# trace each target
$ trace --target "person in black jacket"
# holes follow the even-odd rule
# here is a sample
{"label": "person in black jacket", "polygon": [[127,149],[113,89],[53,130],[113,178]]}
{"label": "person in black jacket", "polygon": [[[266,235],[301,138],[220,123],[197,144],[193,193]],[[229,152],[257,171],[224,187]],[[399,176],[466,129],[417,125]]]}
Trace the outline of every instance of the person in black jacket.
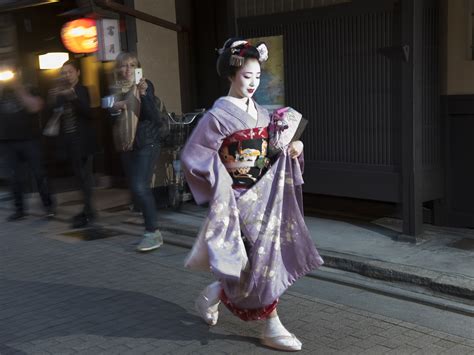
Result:
{"label": "person in black jacket", "polygon": [[84,204],[83,211],[74,217],[72,223],[72,228],[80,228],[88,225],[95,220],[96,215],[92,200],[93,187],[94,183],[93,178],[93,155],[96,150],[96,141],[95,132],[91,126],[91,119],[90,96],[87,88],[79,82],[80,74],[80,68],[77,62],[70,60],[63,64],[61,71],[61,76],[58,81],[58,85],[54,89],[50,91],[50,98],[56,110],[62,110],[60,122],[62,136],[74,173],[82,191],[84,200]]}
{"label": "person in black jacket", "polygon": [[160,140],[159,135],[160,128],[159,117],[160,113],[155,102],[155,93],[153,84],[148,80],[142,77],[137,84],[135,78],[135,69],[140,67],[138,59],[134,54],[123,52],[116,58],[116,68],[117,80],[114,91],[115,101],[110,110],[111,115],[117,119],[134,119],[138,121],[133,139],[132,147],[122,147],[121,152],[122,163],[129,182],[133,200],[137,204],[143,215],[145,223],[145,232],[141,241],[136,249],[142,252],[149,251],[159,248],[163,242],[162,236],[158,229],[157,220],[157,211],[154,197],[150,187],[150,183],[154,166],[158,157]]}
{"label": "person in black jacket", "polygon": [[10,181],[14,200],[15,212],[6,219],[12,221],[22,219],[25,215],[24,196],[23,192],[24,174],[22,167],[22,162],[26,162],[30,168],[36,181],[37,187],[48,218],[55,216],[55,210],[49,187],[48,180],[42,162],[39,138],[41,134],[40,129],[39,114],[45,103],[34,90],[25,86],[20,82],[19,73],[16,73],[14,77],[8,81],[0,82],[0,143],[5,152],[6,162],[11,174]]}

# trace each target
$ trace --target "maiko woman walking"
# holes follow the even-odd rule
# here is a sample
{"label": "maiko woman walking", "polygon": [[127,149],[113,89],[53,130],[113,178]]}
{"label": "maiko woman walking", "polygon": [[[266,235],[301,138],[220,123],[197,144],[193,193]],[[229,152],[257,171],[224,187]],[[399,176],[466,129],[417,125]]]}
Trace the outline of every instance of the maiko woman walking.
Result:
{"label": "maiko woman walking", "polygon": [[229,39],[219,51],[217,70],[220,76],[229,80],[231,86],[227,96],[219,98],[203,117],[190,138],[182,154],[187,181],[198,204],[209,202],[209,213],[185,265],[191,268],[211,271],[218,280],[205,288],[196,301],[196,309],[207,324],[214,325],[218,322],[218,308],[221,300],[233,314],[246,321],[255,320],[266,320],[260,341],[266,346],[280,350],[299,351],[302,346],[301,342],[281,324],[277,312],[278,299],[294,281],[323,264],[310,236],[303,218],[302,203],[302,141],[295,141],[273,155],[269,157],[269,113],[251,98],[260,84],[261,64],[269,57],[265,44],[254,46],[242,39]]}

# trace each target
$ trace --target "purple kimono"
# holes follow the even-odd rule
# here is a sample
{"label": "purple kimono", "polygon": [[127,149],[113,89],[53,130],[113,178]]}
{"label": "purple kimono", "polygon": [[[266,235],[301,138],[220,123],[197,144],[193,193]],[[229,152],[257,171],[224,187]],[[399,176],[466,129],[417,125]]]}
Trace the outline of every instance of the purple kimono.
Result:
{"label": "purple kimono", "polygon": [[[286,151],[282,152],[248,189],[235,189],[236,180],[223,156],[222,148],[229,138],[250,130],[262,132],[268,127],[270,119],[268,112],[257,104],[257,122],[244,111],[226,99],[221,98],[216,101],[212,109],[203,116],[188,141],[181,155],[187,182],[198,205],[209,201],[209,213],[202,226],[193,248],[186,261],[186,266],[195,269],[211,271],[221,283],[226,300],[237,310],[259,310],[274,304],[282,294],[295,280],[323,264],[310,236],[303,217],[302,202],[302,159],[291,159]],[[266,155],[264,147],[259,154]]]}

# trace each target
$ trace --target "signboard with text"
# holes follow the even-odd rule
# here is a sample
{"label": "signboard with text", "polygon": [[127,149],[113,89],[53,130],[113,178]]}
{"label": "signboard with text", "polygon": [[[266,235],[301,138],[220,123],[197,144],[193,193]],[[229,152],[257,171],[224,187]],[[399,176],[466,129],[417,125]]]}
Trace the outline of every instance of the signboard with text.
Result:
{"label": "signboard with text", "polygon": [[97,54],[99,60],[104,61],[111,61],[116,59],[117,55],[121,52],[121,48],[119,26],[119,21],[115,19],[97,19],[98,42],[99,46]]}

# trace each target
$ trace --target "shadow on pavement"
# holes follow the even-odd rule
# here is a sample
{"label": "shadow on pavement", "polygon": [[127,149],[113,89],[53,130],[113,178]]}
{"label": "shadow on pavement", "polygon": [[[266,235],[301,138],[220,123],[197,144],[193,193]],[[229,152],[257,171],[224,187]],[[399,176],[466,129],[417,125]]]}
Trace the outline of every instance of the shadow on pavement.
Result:
{"label": "shadow on pavement", "polygon": [[28,354],[20,350],[12,348],[0,343],[0,354],[5,355],[15,354],[16,355],[25,355]]}
{"label": "shadow on pavement", "polygon": [[7,353],[8,348],[5,344],[20,343],[74,335],[92,335],[106,337],[146,338],[176,341],[198,341],[203,345],[212,340],[230,340],[258,344],[258,339],[251,337],[211,333],[199,317],[188,313],[188,310],[171,302],[141,293],[131,291],[86,287],[72,285],[10,280],[2,279],[0,283],[0,300],[2,304],[8,304],[8,307],[0,309],[0,322],[8,327],[0,333],[0,354]]}

